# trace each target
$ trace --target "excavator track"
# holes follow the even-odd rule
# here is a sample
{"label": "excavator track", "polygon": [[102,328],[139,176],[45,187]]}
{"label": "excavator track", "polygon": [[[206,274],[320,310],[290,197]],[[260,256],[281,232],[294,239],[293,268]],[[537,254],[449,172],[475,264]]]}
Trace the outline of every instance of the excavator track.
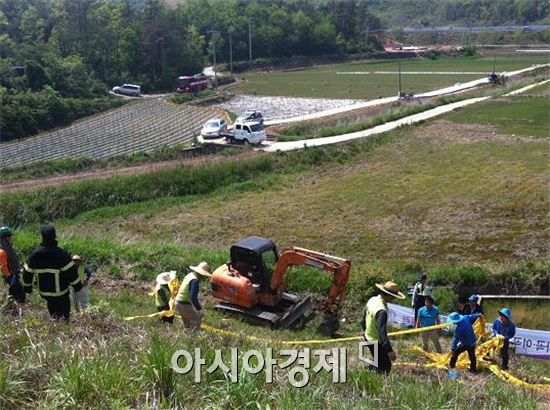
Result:
{"label": "excavator track", "polygon": [[231,313],[243,315],[249,321],[262,325],[267,324],[273,328],[289,328],[298,320],[311,310],[311,301],[309,297],[302,298],[298,295],[293,293],[285,292],[279,306],[271,307],[258,305],[249,309],[244,308],[237,305],[224,302],[218,304],[214,306],[216,309]]}

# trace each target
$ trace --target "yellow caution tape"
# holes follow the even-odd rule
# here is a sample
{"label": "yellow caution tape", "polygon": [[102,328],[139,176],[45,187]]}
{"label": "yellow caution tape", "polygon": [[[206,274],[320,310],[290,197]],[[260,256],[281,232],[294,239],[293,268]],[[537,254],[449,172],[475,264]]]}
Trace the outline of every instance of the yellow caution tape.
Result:
{"label": "yellow caution tape", "polygon": [[145,315],[140,315],[136,316],[126,317],[123,318],[124,320],[129,321],[142,318],[152,318],[157,316],[162,317],[168,317],[175,316],[174,311],[172,310],[165,310],[158,312],[154,313]]}
{"label": "yellow caution tape", "polygon": [[[330,343],[340,343],[361,340],[363,339],[363,335],[329,339],[288,340],[283,340],[263,338],[254,336],[240,334],[236,332],[231,331],[214,327],[203,323],[201,324],[201,328],[212,333],[216,333],[229,336],[244,338],[248,340],[258,341],[290,345],[317,344]],[[453,325],[449,323],[448,323],[427,327],[403,330],[388,333],[388,336],[400,336],[419,333],[449,327]],[[156,316],[173,315],[175,314],[171,311],[163,311],[152,314],[128,317],[123,318],[128,321],[140,318],[151,318]]]}
{"label": "yellow caution tape", "polygon": [[403,330],[394,332],[390,332],[389,331],[388,336],[398,336],[411,334],[420,333],[433,330],[441,329],[453,326],[453,324],[451,323],[445,323],[441,324],[432,326],[418,328]]}
{"label": "yellow caution tape", "polygon": [[[505,381],[512,383],[522,388],[535,389],[541,389],[546,391],[550,391],[550,384],[534,383],[530,383],[523,381],[507,372],[501,369],[498,365],[494,363],[495,355],[502,348],[504,341],[503,336],[499,335],[485,342],[478,345],[475,351],[478,370],[486,368],[498,377]],[[443,354],[425,352],[419,347],[414,345],[413,350],[418,352],[429,358],[432,362],[423,366],[428,367],[435,367],[447,370],[451,355],[451,352]],[[470,364],[466,351],[458,357],[456,368],[469,368]]]}
{"label": "yellow caution tape", "polygon": [[[550,384],[532,383],[525,382],[503,370],[493,362],[494,355],[502,348],[504,340],[503,336],[499,336],[492,338],[476,347],[476,356],[478,369],[488,368],[493,374],[502,379],[524,388],[535,389],[550,390]],[[200,328],[212,333],[216,333],[228,336],[244,338],[248,340],[287,345],[321,344],[326,343],[339,343],[362,340],[364,336],[356,336],[328,339],[290,340],[283,340],[271,339],[241,334],[231,331],[214,327],[203,323]],[[403,365],[431,367],[447,369],[451,357],[451,353],[429,353],[424,351],[418,346],[413,346],[413,350],[422,354],[432,360],[433,363],[423,364],[399,362],[395,365]],[[390,332],[387,335],[393,337],[419,333],[434,330],[450,327],[453,323],[445,323],[443,324],[426,327]],[[484,337],[488,336],[489,332],[486,332],[486,322],[483,314],[474,323],[474,332],[479,342]],[[456,364],[456,368],[469,368],[469,359],[465,351],[459,357]],[[168,313],[173,314],[173,310],[150,314],[123,318],[126,320],[132,320],[138,318],[149,318]],[[544,376],[543,379],[548,380]]]}
{"label": "yellow caution tape", "polygon": [[[241,337],[250,340],[289,345],[319,344],[330,343],[341,343],[345,342],[363,340],[363,335],[329,339],[319,339],[297,340],[286,340],[270,339],[253,336],[245,335],[230,331],[213,327],[208,325],[202,324],[201,328],[207,331],[231,336]],[[410,329],[388,333],[388,336],[400,336],[434,330],[452,326],[452,324],[441,324],[428,327],[414,329]]]}

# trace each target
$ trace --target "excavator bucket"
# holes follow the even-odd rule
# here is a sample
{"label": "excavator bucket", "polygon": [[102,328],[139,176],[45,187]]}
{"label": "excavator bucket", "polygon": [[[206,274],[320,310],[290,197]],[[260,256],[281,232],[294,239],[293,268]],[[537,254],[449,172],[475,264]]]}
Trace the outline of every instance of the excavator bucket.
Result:
{"label": "excavator bucket", "polygon": [[248,321],[262,325],[267,325],[273,328],[289,328],[298,320],[311,310],[311,301],[309,297],[302,298],[298,295],[293,293],[285,292],[279,305],[274,307],[262,306],[258,305],[248,309],[237,305],[224,302],[217,304],[214,308],[228,312],[243,315]]}

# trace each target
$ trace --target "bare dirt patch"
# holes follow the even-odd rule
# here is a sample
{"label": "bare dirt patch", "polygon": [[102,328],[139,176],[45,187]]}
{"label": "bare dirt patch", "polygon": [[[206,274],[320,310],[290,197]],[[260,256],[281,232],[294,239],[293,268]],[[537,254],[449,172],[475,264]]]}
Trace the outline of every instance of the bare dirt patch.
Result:
{"label": "bare dirt patch", "polygon": [[123,290],[130,290],[136,292],[142,293],[145,295],[150,291],[153,286],[153,282],[150,283],[136,277],[132,277],[132,273],[127,273],[125,278],[116,278],[105,273],[99,273],[94,276],[90,285],[99,290],[106,293],[117,293]]}
{"label": "bare dirt patch", "polygon": [[471,124],[460,124],[447,120],[437,120],[424,127],[417,128],[411,136],[421,140],[429,140],[447,143],[451,142],[456,143],[470,144],[480,142],[488,142],[497,141],[506,144],[512,144],[526,142],[540,141],[540,139],[524,136],[512,135],[500,132],[497,127],[491,125]]}

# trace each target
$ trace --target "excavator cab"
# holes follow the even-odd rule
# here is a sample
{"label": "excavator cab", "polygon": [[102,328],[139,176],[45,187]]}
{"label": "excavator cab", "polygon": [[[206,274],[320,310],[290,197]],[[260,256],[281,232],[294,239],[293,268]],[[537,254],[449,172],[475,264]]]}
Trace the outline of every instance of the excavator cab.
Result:
{"label": "excavator cab", "polygon": [[254,284],[260,285],[260,291],[264,292],[269,290],[270,283],[273,272],[278,259],[277,249],[275,245],[271,240],[255,236],[251,236],[240,241],[233,245],[230,250],[231,262],[231,266],[241,274],[246,277]]}

